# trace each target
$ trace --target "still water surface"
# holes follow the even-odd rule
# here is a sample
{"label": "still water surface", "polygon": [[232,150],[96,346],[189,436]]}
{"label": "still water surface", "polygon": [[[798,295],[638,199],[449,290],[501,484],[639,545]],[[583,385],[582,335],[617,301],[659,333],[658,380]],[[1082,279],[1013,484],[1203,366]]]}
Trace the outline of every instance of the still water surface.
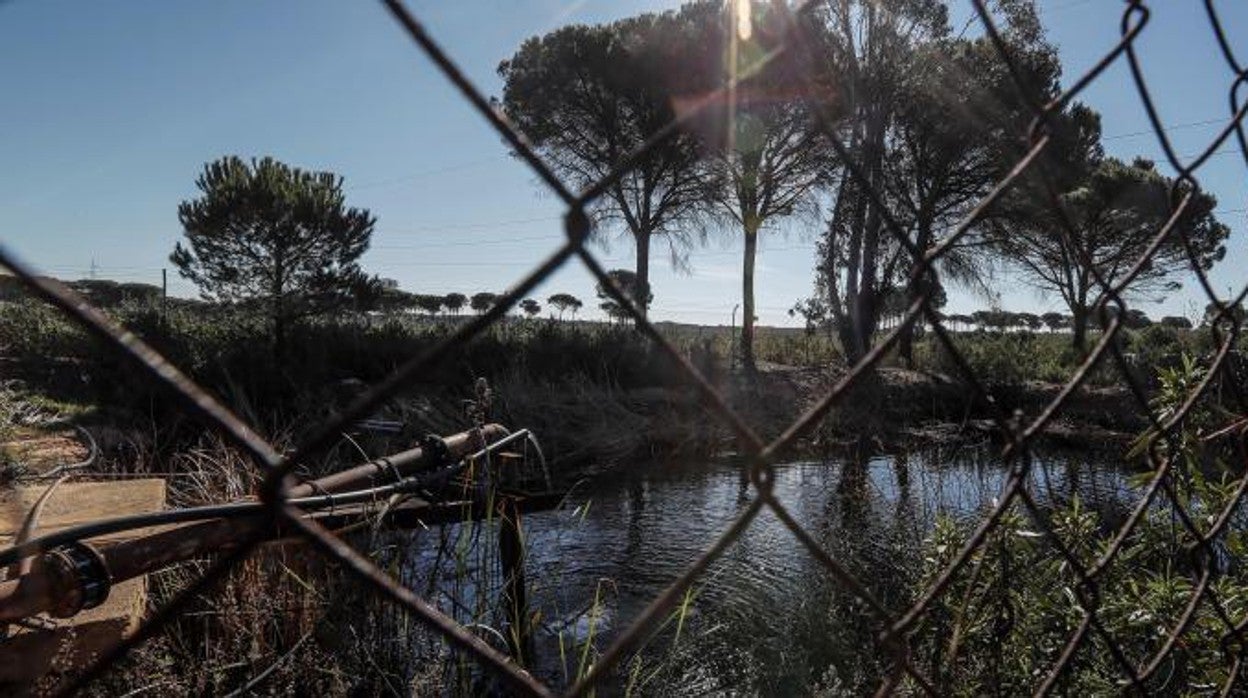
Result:
{"label": "still water surface", "polygon": [[[753,496],[733,463],[652,466],[602,477],[574,489],[564,510],[529,515],[525,520],[531,607],[541,612],[541,628],[534,640],[535,672],[558,685],[575,676],[580,649],[591,636],[595,647],[604,648],[732,522]],[[675,621],[646,645],[635,679],[654,676],[640,693],[654,695],[803,695],[818,683],[850,682],[875,629],[773,513],[766,509],[696,584],[677,641]],[[876,456],[856,461],[796,462],[778,467],[774,493],[796,520],[860,579],[895,608],[902,603],[906,580],[914,578],[921,542],[940,515],[971,520],[994,502],[1008,473],[987,447],[961,447],[900,456]],[[1030,485],[1041,502],[1066,502],[1074,492],[1112,524],[1124,517],[1132,502],[1123,467],[1104,458],[1058,452],[1037,459]],[[629,678],[627,670],[616,676],[605,694],[621,693]]]}

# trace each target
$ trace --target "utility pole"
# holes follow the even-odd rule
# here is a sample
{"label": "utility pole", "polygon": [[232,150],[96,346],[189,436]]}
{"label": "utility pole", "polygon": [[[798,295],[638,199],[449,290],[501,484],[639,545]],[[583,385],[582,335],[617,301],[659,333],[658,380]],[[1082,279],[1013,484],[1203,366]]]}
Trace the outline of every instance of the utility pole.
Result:
{"label": "utility pole", "polygon": [[167,289],[167,268],[162,267],[161,273],[162,279],[161,313],[161,324],[167,326]]}

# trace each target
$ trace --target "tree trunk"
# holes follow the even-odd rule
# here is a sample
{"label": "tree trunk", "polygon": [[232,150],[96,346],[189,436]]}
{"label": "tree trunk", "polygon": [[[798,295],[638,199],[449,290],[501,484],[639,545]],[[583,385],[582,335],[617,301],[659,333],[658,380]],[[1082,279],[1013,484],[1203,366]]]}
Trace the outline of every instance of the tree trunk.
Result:
{"label": "tree trunk", "polygon": [[880,250],[880,232],[882,221],[880,213],[862,188],[880,181],[881,174],[885,122],[879,114],[873,112],[866,115],[867,122],[865,135],[861,145],[862,165],[866,172],[869,184],[855,183],[855,214],[851,224],[851,262],[848,270],[846,300],[848,307],[851,343],[845,347],[847,359],[854,364],[869,352],[873,341],[873,335],[878,323],[877,272]]}
{"label": "tree trunk", "polygon": [[[899,353],[907,368],[913,368],[913,347],[916,330],[923,321],[922,317],[907,327],[902,333],[900,340]],[[926,206],[921,210],[917,227],[916,244],[917,249],[925,253],[931,244],[932,232],[931,222],[927,219]],[[931,279],[925,278],[917,278],[912,274],[908,277],[906,296],[907,304],[911,306],[923,290],[934,291],[934,289],[925,289]]]}
{"label": "tree trunk", "polygon": [[867,206],[859,184],[855,181],[849,191],[849,195],[854,197],[850,203],[852,212],[849,223],[849,237],[847,261],[845,301],[846,307],[846,317],[840,328],[842,346],[848,361],[852,366],[863,355],[858,335],[860,306],[859,297],[862,286],[869,285],[861,280],[861,265],[863,257],[863,239]]}
{"label": "tree trunk", "polygon": [[[633,299],[642,317],[647,317],[648,313],[649,285],[649,253],[651,237],[651,233],[647,231],[634,234],[636,249],[636,257],[635,268],[636,282],[633,292]],[[639,320],[636,325],[640,327],[643,323]]]}
{"label": "tree trunk", "polygon": [[[919,323],[923,322],[922,315],[920,318],[910,325],[904,328],[899,339],[899,355],[907,369],[913,369],[914,365],[913,356],[913,348],[915,331]],[[908,291],[907,296],[911,298],[915,291]]]}
{"label": "tree trunk", "polygon": [[1086,308],[1076,303],[1072,309],[1072,344],[1074,348],[1081,356],[1086,355],[1087,345],[1087,337],[1088,313]]}
{"label": "tree trunk", "polygon": [[869,209],[862,238],[863,252],[863,261],[859,289],[853,305],[852,323],[855,346],[852,361],[857,362],[867,355],[873,346],[875,332],[879,322],[879,298],[877,298],[877,268],[880,246],[879,242],[883,220],[875,204],[867,204]]}
{"label": "tree trunk", "polygon": [[284,316],[279,310],[274,317],[274,356],[279,361],[284,358],[286,351],[286,321]]}
{"label": "tree trunk", "polygon": [[743,284],[743,311],[741,341],[742,363],[747,376],[753,376],[757,370],[754,353],[754,317],[755,313],[754,276],[758,234],[758,225],[747,222],[744,227]]}
{"label": "tree trunk", "polygon": [[279,363],[285,357],[286,347],[286,309],[284,301],[284,259],[281,248],[274,250],[274,263],[273,278],[270,291],[272,298],[273,342],[274,359]]}

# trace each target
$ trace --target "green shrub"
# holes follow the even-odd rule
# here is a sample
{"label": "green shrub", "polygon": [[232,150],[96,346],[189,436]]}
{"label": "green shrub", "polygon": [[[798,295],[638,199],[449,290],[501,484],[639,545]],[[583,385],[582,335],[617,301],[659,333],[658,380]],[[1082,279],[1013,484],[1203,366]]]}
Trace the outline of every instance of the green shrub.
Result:
{"label": "green shrub", "polygon": [[78,357],[88,353],[92,344],[85,333],[56,310],[41,302],[27,299],[0,303],[0,352],[19,361],[44,361],[59,357]]}
{"label": "green shrub", "polygon": [[[989,692],[1013,695],[1034,693],[1056,662],[1093,601],[1071,563],[1053,545],[1041,522],[1016,506],[1006,513],[917,627],[914,654],[942,694],[971,696]],[[1248,608],[1248,569],[1238,564],[1195,563],[1196,536],[1177,523],[1172,506],[1185,509],[1202,537],[1210,535],[1219,514],[1235,500],[1239,477],[1226,464],[1224,448],[1201,437],[1217,422],[1214,406],[1201,401],[1182,423],[1177,438],[1160,443],[1160,452],[1173,458],[1172,471],[1166,477],[1178,500],[1149,507],[1113,559],[1096,578],[1096,616],[1127,662],[1137,669],[1162,650],[1179,624],[1205,566],[1213,566],[1211,587],[1235,624],[1242,621]],[[1192,620],[1146,685],[1147,692],[1169,695],[1206,695],[1223,686],[1234,663],[1223,643],[1228,631],[1213,603],[1198,604]],[[1128,672],[1097,632],[1092,631],[1055,685],[1058,695],[1105,695],[1122,693]],[[1107,552],[1117,533],[1076,499],[1047,513],[1048,527],[1086,571]],[[941,521],[925,545],[924,572],[915,593],[933,584],[963,547],[972,529],[968,522]],[[1182,404],[1202,376],[1195,362],[1186,360],[1177,368],[1162,371],[1154,408],[1164,416]],[[1233,561],[1248,552],[1245,532],[1229,525],[1212,539]],[[1163,474],[1149,471],[1136,479],[1136,494],[1141,496],[1146,482]],[[1144,453],[1156,434],[1144,433],[1134,453]]]}

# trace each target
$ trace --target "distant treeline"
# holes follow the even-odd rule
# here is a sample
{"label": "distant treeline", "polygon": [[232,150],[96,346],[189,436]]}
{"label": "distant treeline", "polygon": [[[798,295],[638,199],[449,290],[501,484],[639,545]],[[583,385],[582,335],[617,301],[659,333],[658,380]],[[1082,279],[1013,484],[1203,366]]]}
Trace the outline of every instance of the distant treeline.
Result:
{"label": "distant treeline", "polygon": [[[402,290],[394,280],[383,280],[379,293],[359,296],[353,306],[358,312],[417,313],[431,316],[446,315],[457,316],[467,309],[477,313],[485,312],[495,305],[501,296],[497,293],[484,291],[469,295],[457,292],[442,294],[417,293]],[[1038,313],[1012,311],[1001,309],[986,309],[964,314],[942,314],[942,320],[950,330],[1037,331],[1070,332],[1074,321],[1071,315],[1055,312]],[[53,280],[63,284],[100,308],[114,308],[127,303],[150,304],[163,300],[162,288],[152,284],[101,279]],[[525,299],[517,306],[521,315],[533,317],[548,309],[552,317],[574,319],[585,303],[574,295],[562,292],[550,295],[543,304],[534,298]],[[1195,324],[1185,316],[1164,316],[1156,320],[1139,309],[1129,309],[1123,321],[1129,329],[1142,329],[1156,324],[1182,330],[1194,329]],[[16,301],[29,297],[29,291],[22,281],[12,275],[0,275],[0,301]],[[612,302],[604,289],[599,287],[600,306],[611,320],[623,319],[626,313]],[[179,307],[220,305],[198,299],[171,297],[165,301]],[[1218,316],[1220,308],[1211,303],[1206,306],[1200,324],[1207,327]],[[626,270],[612,270],[611,275],[620,277],[616,282],[626,287],[633,281],[632,273]],[[1223,316],[1244,320],[1244,309],[1241,305],[1228,310]],[[895,316],[884,316],[882,324],[886,328],[899,319],[899,313]],[[1117,316],[1117,309],[1109,305],[1106,315],[1111,319]],[[1095,314],[1090,318],[1094,326],[1101,326],[1101,317]]]}
{"label": "distant treeline", "polygon": [[[99,307],[112,308],[128,302],[139,303],[150,303],[162,299],[162,289],[155,285],[137,282],[125,282],[106,279],[81,279],[71,281],[42,277],[63,284]],[[30,293],[25,283],[17,277],[7,274],[0,274],[0,301],[17,301],[29,297]],[[176,299],[177,304],[199,303],[191,299]]]}

